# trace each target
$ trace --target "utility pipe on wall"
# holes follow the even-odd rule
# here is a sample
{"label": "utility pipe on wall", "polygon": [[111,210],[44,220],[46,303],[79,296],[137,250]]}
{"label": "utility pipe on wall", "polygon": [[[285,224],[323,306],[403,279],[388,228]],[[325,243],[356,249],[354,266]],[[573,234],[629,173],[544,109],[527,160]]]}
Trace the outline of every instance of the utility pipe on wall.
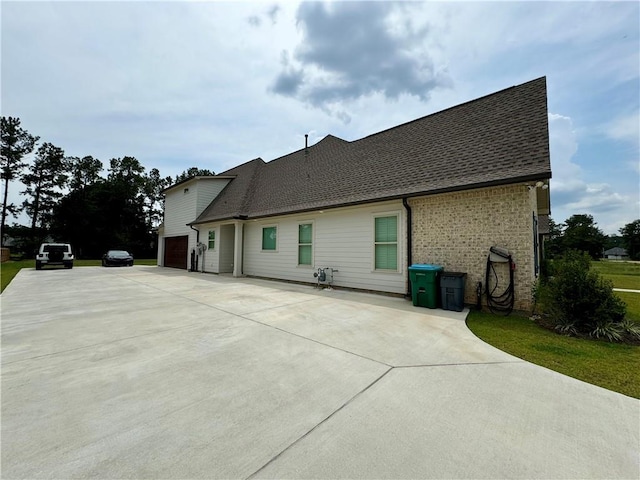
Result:
{"label": "utility pipe on wall", "polygon": [[[407,267],[412,266],[412,212],[411,208],[408,203],[408,199],[406,197],[402,197],[402,202],[407,212],[407,263],[408,261]],[[407,296],[411,297],[412,293],[411,288],[411,282],[409,278],[407,284]]]}
{"label": "utility pipe on wall", "polygon": [[[191,266],[191,270],[189,271],[195,272],[193,271],[198,271],[198,263],[197,256],[194,255],[195,259],[192,258]],[[192,230],[196,231],[196,245],[198,245],[199,241],[199,229],[194,228],[192,225],[188,225]],[[195,249],[194,247],[194,251],[195,253]]]}

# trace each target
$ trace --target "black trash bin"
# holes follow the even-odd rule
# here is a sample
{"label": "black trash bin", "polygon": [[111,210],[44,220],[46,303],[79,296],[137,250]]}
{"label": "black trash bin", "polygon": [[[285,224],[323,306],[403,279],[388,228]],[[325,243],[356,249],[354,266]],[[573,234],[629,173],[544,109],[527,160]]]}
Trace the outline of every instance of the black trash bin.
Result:
{"label": "black trash bin", "polygon": [[461,312],[464,307],[464,296],[465,282],[467,274],[459,272],[443,272],[440,277],[441,301],[443,309]]}

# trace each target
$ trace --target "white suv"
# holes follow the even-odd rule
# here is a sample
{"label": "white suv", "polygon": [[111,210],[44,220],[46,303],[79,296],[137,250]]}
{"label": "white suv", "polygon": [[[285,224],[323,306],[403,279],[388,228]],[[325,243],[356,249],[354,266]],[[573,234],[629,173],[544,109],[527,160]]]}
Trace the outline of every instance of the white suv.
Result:
{"label": "white suv", "polygon": [[36,257],[36,270],[41,270],[44,265],[64,265],[64,267],[69,269],[73,268],[73,263],[74,257],[71,246],[70,244],[54,243],[42,243]]}

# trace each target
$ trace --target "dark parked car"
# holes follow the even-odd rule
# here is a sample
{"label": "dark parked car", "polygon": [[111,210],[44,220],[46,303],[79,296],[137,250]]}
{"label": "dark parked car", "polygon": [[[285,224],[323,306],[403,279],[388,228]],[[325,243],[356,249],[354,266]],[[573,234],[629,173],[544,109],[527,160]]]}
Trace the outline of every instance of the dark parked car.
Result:
{"label": "dark parked car", "polygon": [[133,257],[129,252],[122,250],[110,250],[102,257],[102,264],[104,267],[109,266],[133,266],[134,261]]}

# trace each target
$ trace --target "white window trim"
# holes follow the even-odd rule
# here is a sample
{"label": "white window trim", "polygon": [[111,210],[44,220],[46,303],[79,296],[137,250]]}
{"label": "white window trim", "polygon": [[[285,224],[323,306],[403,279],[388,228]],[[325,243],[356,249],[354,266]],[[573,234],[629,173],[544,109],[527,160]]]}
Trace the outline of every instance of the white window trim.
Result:
{"label": "white window trim", "polygon": [[[278,253],[279,249],[279,224],[262,224],[260,227],[260,244],[261,248],[260,251],[266,253]],[[266,228],[274,228],[275,226],[276,232],[276,237],[275,241],[276,241],[275,249],[272,250],[268,249],[267,250],[263,249],[263,230]]]}
{"label": "white window trim", "polygon": [[[297,223],[296,236],[296,255],[297,267],[302,268],[309,269],[313,269],[315,264],[315,223],[312,219],[307,221],[300,221]],[[308,245],[306,244],[299,244],[299,225],[308,225],[309,223],[312,227],[311,252],[311,264],[299,264],[299,249],[300,245]]]}
{"label": "white window trim", "polygon": [[[402,215],[400,211],[397,210],[393,211],[376,213],[372,215],[371,224],[372,229],[371,234],[371,272],[378,274],[389,274],[396,275],[402,273],[402,252],[401,243],[403,238],[401,225],[402,219]],[[391,244],[395,243],[397,247],[397,256],[396,260],[397,268],[396,270],[384,269],[377,269],[375,263],[375,250],[376,245],[375,236],[375,218],[390,217],[392,216],[397,217],[397,238],[396,242],[381,242],[381,244]]]}

